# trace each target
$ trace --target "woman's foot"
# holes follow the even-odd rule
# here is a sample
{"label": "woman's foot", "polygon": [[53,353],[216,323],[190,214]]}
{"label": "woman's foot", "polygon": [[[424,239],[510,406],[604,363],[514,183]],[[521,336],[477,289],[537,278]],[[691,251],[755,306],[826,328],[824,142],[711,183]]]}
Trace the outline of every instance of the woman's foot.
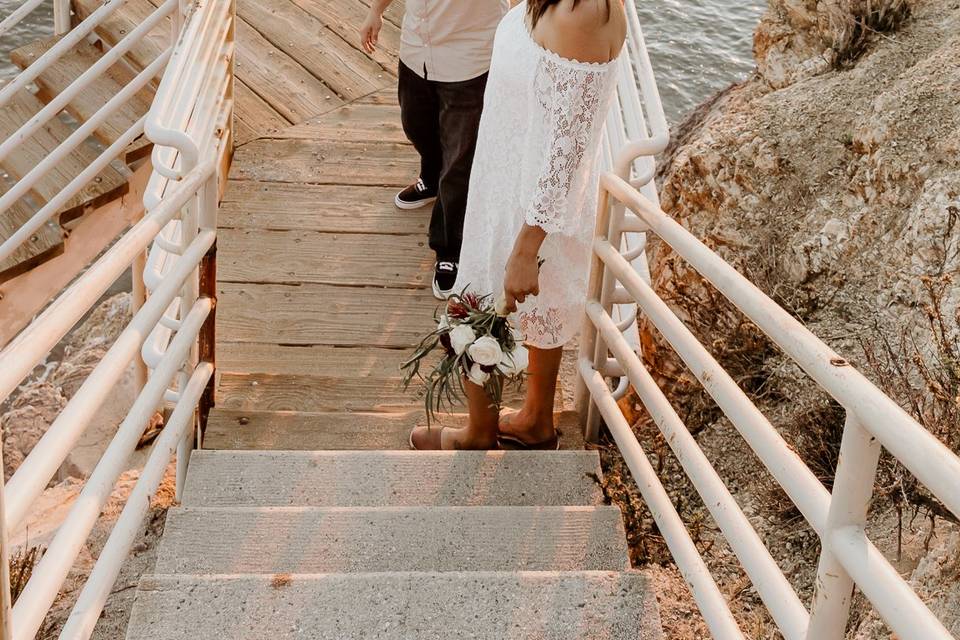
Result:
{"label": "woman's foot", "polygon": [[411,431],[409,441],[411,449],[418,450],[486,450],[499,448],[496,439],[491,440],[478,438],[466,428],[436,427],[417,426]]}
{"label": "woman's foot", "polygon": [[514,412],[505,413],[500,416],[499,427],[499,438],[504,446],[513,446],[517,448],[538,449],[559,449],[559,439],[555,427],[552,414],[538,418],[533,418],[522,410]]}

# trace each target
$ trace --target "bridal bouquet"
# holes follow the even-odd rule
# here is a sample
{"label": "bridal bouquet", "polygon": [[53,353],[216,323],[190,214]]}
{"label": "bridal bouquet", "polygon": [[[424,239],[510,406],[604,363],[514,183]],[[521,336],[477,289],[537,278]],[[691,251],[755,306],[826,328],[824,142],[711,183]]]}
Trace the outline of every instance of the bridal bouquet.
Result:
{"label": "bridal bouquet", "polygon": [[[464,394],[463,381],[466,379],[484,388],[496,406],[500,406],[505,382],[510,381],[520,383],[527,368],[528,355],[520,337],[510,325],[502,302],[494,304],[492,297],[463,292],[450,297],[444,309],[436,313],[437,328],[421,340],[411,357],[400,366],[404,372],[403,385],[406,390],[415,377],[421,378],[425,386],[425,401],[428,423],[445,404],[452,406]],[[431,371],[425,375],[420,371],[424,359],[438,348],[442,348],[441,359]]]}

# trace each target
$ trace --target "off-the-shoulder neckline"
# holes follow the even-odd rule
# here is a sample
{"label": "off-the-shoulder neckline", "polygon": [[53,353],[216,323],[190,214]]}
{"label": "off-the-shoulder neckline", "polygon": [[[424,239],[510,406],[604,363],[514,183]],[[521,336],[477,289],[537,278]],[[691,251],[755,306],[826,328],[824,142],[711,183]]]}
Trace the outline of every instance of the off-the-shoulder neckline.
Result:
{"label": "off-the-shoulder neckline", "polygon": [[626,45],[625,42],[618,55],[606,62],[586,62],[563,56],[545,47],[536,41],[531,30],[527,25],[525,9],[520,9],[526,6],[526,2],[522,2],[513,9],[518,12],[520,25],[529,42],[543,55],[557,63],[582,68],[589,70],[602,70],[617,63]]}

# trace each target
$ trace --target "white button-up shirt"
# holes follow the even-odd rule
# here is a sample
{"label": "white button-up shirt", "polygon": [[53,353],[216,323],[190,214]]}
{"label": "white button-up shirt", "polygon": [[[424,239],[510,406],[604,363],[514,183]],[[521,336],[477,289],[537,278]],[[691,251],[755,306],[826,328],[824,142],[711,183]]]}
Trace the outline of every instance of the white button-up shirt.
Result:
{"label": "white button-up shirt", "polygon": [[401,35],[400,61],[423,78],[443,82],[463,81],[477,77],[489,70],[494,36],[497,26],[510,7],[509,0],[407,0]]}

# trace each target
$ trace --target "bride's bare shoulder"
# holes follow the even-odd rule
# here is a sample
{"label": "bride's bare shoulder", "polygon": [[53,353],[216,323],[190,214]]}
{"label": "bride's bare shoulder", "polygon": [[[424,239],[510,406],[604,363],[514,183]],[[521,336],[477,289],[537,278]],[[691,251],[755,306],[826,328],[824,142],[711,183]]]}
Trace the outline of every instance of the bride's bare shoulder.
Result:
{"label": "bride's bare shoulder", "polygon": [[571,0],[564,0],[551,11],[543,32],[545,44],[561,56],[585,62],[595,62],[604,63],[616,56],[623,44],[626,33],[626,23],[621,0],[580,0],[575,3]]}

